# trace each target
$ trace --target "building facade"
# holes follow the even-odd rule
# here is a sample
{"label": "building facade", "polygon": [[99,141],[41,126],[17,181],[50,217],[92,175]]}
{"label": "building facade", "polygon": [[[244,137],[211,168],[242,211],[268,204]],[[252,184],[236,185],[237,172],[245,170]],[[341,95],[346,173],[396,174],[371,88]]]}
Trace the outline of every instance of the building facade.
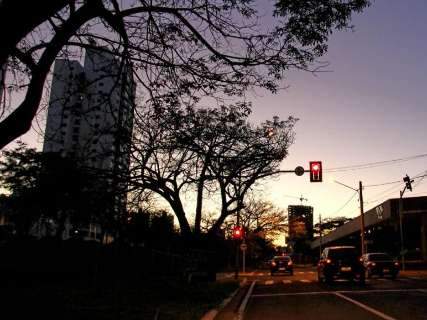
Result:
{"label": "building facade", "polygon": [[288,208],[288,224],[289,228],[288,235],[286,241],[292,248],[294,253],[306,253],[309,248],[309,243],[313,237],[313,207],[309,206],[297,205],[289,205]]}
{"label": "building facade", "polygon": [[[100,49],[87,49],[83,65],[78,61],[63,59],[59,59],[55,61],[43,148],[43,152],[58,154],[67,159],[72,159],[86,172],[90,172],[91,187],[94,194],[100,197],[91,203],[93,210],[110,210],[105,214],[116,217],[126,210],[126,179],[129,167],[130,157],[130,146],[132,134],[135,99],[135,83],[133,79],[132,66],[118,60],[110,53]],[[110,195],[107,202],[100,195],[104,193]]]}
{"label": "building facade", "polygon": [[[411,197],[402,199],[402,211],[401,216],[399,210],[399,199],[390,199],[365,212],[364,214],[365,248],[365,252],[386,252],[395,256],[401,256],[402,250],[407,260],[420,261],[427,262],[427,197]],[[314,252],[318,252],[320,246],[343,245],[354,245],[360,249],[361,243],[361,217],[358,216],[324,236],[313,240],[311,246]],[[403,243],[401,241],[401,227],[402,229]]]}

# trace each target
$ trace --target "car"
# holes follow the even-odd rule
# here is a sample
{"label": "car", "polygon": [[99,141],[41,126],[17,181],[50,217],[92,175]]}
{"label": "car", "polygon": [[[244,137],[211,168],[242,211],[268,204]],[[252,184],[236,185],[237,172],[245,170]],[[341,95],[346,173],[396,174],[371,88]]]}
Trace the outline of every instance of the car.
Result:
{"label": "car", "polygon": [[282,255],[284,256],[274,256],[270,263],[270,267],[271,275],[273,275],[280,272],[287,273],[291,274],[289,275],[293,275],[293,263],[291,257],[286,255]]}
{"label": "car", "polygon": [[363,255],[362,258],[363,263],[366,270],[367,277],[370,278],[374,275],[379,275],[377,276],[383,277],[386,272],[393,279],[395,279],[399,272],[399,263],[388,254],[381,252],[377,252],[375,253],[368,253]]}
{"label": "car", "polygon": [[365,284],[365,269],[361,259],[359,256],[358,252],[354,246],[334,246],[325,248],[322,253],[317,268],[319,282],[324,282],[331,283],[336,279],[346,279],[352,281],[356,280],[361,284]]}

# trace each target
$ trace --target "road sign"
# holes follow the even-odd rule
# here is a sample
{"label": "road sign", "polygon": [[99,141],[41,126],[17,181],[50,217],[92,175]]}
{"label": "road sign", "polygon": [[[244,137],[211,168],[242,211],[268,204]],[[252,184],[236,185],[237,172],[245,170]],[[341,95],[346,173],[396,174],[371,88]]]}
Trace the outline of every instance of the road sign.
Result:
{"label": "road sign", "polygon": [[240,246],[240,249],[243,251],[247,250],[247,245],[244,243],[243,242]]}

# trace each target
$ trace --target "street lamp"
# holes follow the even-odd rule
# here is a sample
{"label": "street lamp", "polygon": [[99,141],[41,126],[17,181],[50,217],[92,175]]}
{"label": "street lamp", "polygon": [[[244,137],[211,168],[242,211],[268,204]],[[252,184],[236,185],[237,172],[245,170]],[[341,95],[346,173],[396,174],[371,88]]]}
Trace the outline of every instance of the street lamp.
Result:
{"label": "street lamp", "polygon": [[361,224],[361,252],[362,256],[366,252],[365,245],[365,228],[364,215],[363,198],[362,187],[362,183],[363,182],[359,181],[359,189],[356,189],[338,181],[334,180],[335,183],[339,184],[355,191],[359,193],[360,210]]}

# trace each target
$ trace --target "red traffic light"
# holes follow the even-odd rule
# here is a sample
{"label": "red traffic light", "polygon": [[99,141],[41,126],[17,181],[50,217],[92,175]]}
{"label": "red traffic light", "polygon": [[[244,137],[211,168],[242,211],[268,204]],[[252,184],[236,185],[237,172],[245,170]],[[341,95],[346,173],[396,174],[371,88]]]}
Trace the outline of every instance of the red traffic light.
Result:
{"label": "red traffic light", "polygon": [[309,162],[310,172],[310,182],[322,182],[322,162],[320,161],[311,161]]}
{"label": "red traffic light", "polygon": [[244,234],[244,231],[242,227],[240,226],[235,226],[233,229],[233,236],[232,234],[233,239],[238,240],[242,239]]}

